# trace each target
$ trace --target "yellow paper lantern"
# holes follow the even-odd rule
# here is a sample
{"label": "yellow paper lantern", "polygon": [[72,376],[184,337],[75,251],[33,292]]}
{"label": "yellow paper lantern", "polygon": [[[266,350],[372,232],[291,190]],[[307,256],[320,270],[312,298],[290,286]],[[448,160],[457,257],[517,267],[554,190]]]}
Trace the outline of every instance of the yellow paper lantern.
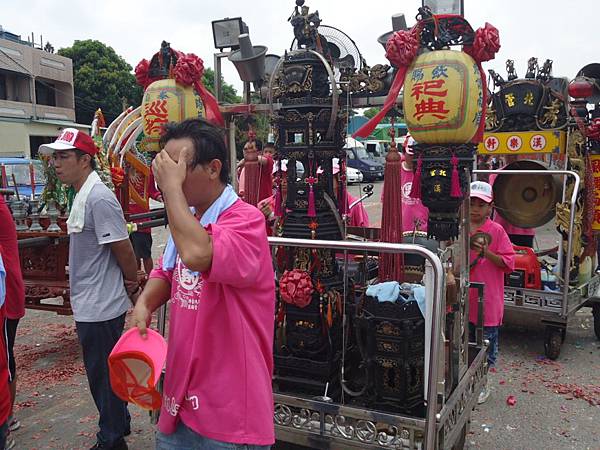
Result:
{"label": "yellow paper lantern", "polygon": [[191,86],[185,86],[178,83],[173,79],[166,79],[153,82],[146,88],[142,103],[143,132],[142,147],[145,151],[159,151],[159,141],[162,128],[167,122],[179,122],[186,119],[199,117],[203,116],[203,107],[200,99]]}
{"label": "yellow paper lantern", "polygon": [[426,52],[418,56],[408,70],[405,81],[403,98],[405,121],[411,134],[418,143],[436,144],[469,143],[477,131],[482,112],[483,100],[482,81],[478,67],[474,60],[464,52],[448,50]]}

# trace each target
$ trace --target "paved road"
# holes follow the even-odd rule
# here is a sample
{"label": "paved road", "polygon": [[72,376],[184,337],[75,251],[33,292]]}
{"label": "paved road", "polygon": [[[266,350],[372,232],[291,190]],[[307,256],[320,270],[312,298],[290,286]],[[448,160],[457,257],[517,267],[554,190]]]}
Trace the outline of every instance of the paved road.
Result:
{"label": "paved road", "polygon": [[[490,374],[492,394],[487,403],[478,407],[472,415],[471,432],[466,439],[469,449],[600,449],[600,342],[594,338],[590,310],[583,310],[570,320],[561,356],[556,363],[543,358],[543,334],[537,330],[502,328],[500,340],[500,362],[497,372]],[[72,318],[58,316],[51,313],[29,311],[20,325],[16,348],[18,357],[20,383],[16,413],[23,425],[15,434],[18,449],[87,449],[95,442],[96,422],[95,410],[87,386]],[[133,419],[132,434],[128,439],[130,449],[144,450],[153,448],[153,427],[146,412],[131,406]],[[375,183],[373,196],[365,202],[373,226],[379,225],[381,212],[380,196],[382,183]],[[153,233],[155,240],[154,252],[157,257],[164,247],[166,233],[164,229],[155,229]],[[550,245],[555,239],[551,234],[551,225],[539,231],[539,242]],[[359,185],[349,187],[352,195],[358,196]],[[506,400],[512,394],[517,404],[509,406]]]}

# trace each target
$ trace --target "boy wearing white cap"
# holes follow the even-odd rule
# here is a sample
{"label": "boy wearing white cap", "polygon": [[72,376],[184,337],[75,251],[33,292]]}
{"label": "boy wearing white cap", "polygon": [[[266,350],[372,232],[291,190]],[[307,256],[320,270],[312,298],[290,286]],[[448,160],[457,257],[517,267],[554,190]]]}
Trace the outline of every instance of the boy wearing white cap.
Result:
{"label": "boy wearing white cap", "polygon": [[[484,338],[489,340],[488,357],[488,364],[490,368],[495,366],[498,354],[498,338],[499,328],[502,323],[504,307],[504,273],[510,273],[514,268],[515,252],[507,234],[501,226],[489,218],[492,208],[493,196],[491,184],[480,181],[471,182],[470,191],[470,272],[470,281],[484,283]],[[470,293],[469,318],[471,335],[474,335],[478,314],[478,303],[477,292],[472,289]],[[478,402],[482,403],[486,401],[489,395],[489,389],[487,385],[479,396]]]}

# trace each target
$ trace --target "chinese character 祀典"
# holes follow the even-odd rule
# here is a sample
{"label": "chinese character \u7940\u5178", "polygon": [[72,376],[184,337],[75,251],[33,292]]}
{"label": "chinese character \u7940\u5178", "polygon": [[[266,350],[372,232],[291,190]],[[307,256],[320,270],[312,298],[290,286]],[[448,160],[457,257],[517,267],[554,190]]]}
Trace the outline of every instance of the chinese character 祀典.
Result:
{"label": "chinese character \u7940\u5178", "polygon": [[432,78],[439,78],[443,77],[448,78],[447,70],[447,66],[443,65],[438,65],[433,69],[432,74]]}
{"label": "chinese character \u7940\u5178", "polygon": [[423,69],[420,68],[418,69],[413,70],[412,75],[412,81],[419,81],[423,80],[424,75],[423,73]]}
{"label": "chinese character \u7940\u5178", "polygon": [[513,93],[508,93],[510,94],[505,94],[505,101],[508,107],[514,107],[515,105],[515,97]]}
{"label": "chinese character \u7940\u5178", "polygon": [[411,96],[416,98],[417,102],[422,95],[442,97],[446,97],[447,93],[447,90],[435,90],[441,88],[445,85],[445,80],[441,79],[437,80],[431,80],[414,84],[412,88]]}
{"label": "chinese character \u7940\u5178", "polygon": [[527,94],[525,95],[523,103],[526,105],[530,106],[534,106],[534,97],[532,93],[533,92],[527,92]]}
{"label": "chinese character \u7940\u5178", "polygon": [[445,109],[445,103],[443,100],[435,101],[431,97],[426,100],[423,100],[415,105],[417,111],[412,115],[419,121],[425,114],[430,114],[439,119],[443,119],[447,118],[447,114],[450,110]]}

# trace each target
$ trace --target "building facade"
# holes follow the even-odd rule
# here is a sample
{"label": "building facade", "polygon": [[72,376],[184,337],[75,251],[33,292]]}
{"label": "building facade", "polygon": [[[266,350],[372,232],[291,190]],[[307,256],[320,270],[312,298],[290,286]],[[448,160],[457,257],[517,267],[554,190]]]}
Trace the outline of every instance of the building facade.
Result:
{"label": "building facade", "polygon": [[88,126],[75,124],[73,73],[71,59],[43,50],[26,41],[21,40],[20,36],[4,31],[0,28],[0,156],[11,156],[36,157],[39,145],[52,141],[64,127],[73,127],[81,129],[89,128]]}

